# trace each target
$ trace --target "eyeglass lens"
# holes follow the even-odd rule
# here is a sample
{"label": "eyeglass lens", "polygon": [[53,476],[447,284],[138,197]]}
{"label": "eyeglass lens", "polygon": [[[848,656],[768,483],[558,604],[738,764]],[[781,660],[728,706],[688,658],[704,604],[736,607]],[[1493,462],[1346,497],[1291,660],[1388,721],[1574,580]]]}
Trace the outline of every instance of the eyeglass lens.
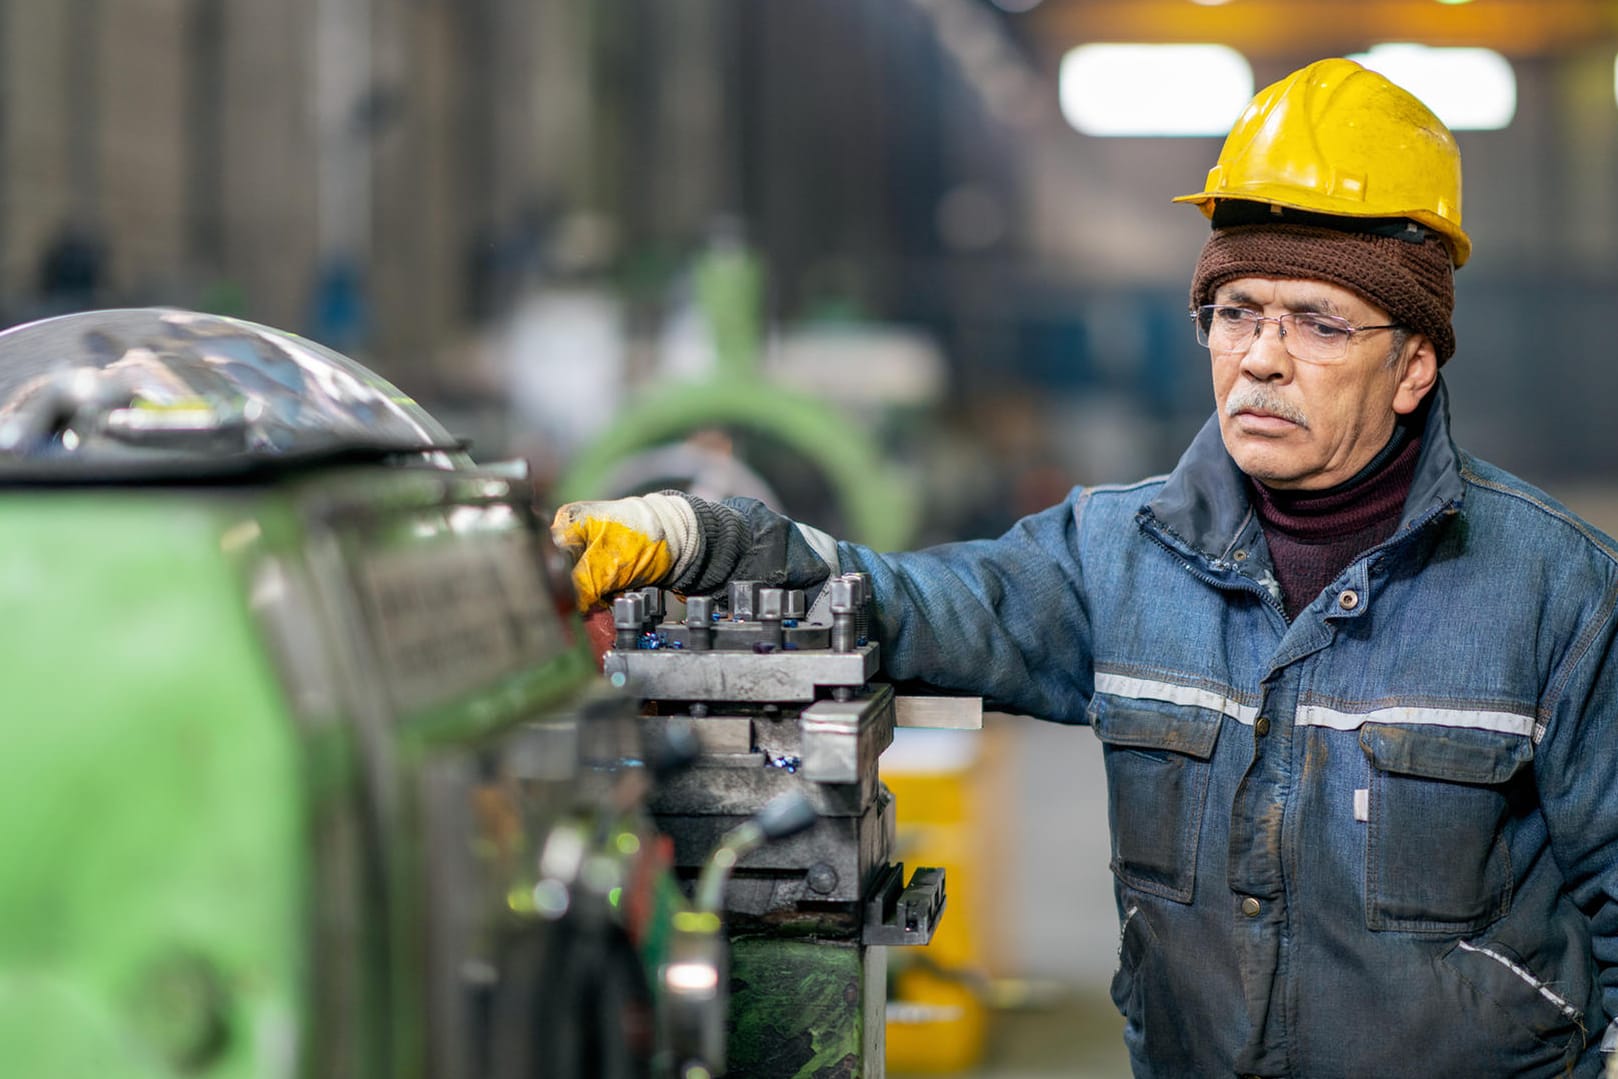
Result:
{"label": "eyeglass lens", "polygon": [[1346,354],[1347,345],[1354,332],[1352,325],[1334,317],[1308,312],[1291,312],[1278,316],[1266,317],[1246,308],[1218,305],[1207,305],[1195,311],[1198,343],[1222,351],[1244,351],[1251,346],[1267,321],[1275,323],[1288,353],[1297,359],[1315,362],[1325,362],[1340,359]]}

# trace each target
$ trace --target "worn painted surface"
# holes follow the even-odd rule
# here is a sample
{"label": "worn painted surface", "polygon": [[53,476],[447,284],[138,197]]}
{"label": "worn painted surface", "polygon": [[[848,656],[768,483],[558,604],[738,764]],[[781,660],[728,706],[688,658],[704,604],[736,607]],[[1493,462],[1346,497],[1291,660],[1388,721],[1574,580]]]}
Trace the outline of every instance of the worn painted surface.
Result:
{"label": "worn painted surface", "polygon": [[884,1074],[880,1051],[883,997],[881,973],[882,949],[868,949],[848,941],[739,937],[732,941],[731,976],[732,999],[729,1072],[759,1079],[873,1079]]}

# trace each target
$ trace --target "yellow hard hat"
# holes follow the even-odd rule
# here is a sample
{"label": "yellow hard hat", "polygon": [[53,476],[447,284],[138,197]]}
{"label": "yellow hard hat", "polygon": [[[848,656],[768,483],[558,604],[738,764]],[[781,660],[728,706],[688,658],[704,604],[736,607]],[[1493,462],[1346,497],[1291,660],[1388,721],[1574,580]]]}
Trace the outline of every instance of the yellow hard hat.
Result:
{"label": "yellow hard hat", "polygon": [[1459,148],[1447,127],[1413,95],[1381,75],[1344,58],[1320,60],[1259,91],[1231,130],[1202,191],[1173,200],[1197,204],[1211,218],[1217,201],[1240,200],[1329,215],[1368,218],[1407,218],[1430,228],[1446,240],[1456,268],[1466,263],[1472,244],[1462,228],[1462,186]]}

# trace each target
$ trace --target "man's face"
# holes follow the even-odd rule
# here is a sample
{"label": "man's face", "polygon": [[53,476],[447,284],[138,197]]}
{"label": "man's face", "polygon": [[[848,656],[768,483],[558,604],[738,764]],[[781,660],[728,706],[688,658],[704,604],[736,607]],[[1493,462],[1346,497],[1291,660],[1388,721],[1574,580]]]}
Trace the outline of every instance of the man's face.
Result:
{"label": "man's face", "polygon": [[[1213,381],[1222,436],[1228,452],[1245,473],[1275,489],[1323,490],[1351,478],[1388,443],[1397,415],[1414,411],[1436,376],[1436,360],[1424,338],[1411,338],[1393,364],[1386,362],[1397,339],[1385,330],[1353,335],[1344,358],[1329,365],[1299,361],[1288,354],[1275,323],[1263,323],[1258,337],[1244,353],[1211,350]],[[1318,281],[1248,277],[1226,282],[1215,291],[1213,303],[1246,307],[1268,318],[1291,312],[1310,312],[1340,316],[1356,326],[1391,323],[1389,315],[1348,289]]]}

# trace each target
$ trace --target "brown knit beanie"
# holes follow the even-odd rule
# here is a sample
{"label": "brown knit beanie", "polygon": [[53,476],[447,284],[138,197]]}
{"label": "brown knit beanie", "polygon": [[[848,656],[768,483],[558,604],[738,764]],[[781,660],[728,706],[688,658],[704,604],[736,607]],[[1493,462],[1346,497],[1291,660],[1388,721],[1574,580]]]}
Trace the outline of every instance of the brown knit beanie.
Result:
{"label": "brown knit beanie", "polygon": [[1218,286],[1231,280],[1251,276],[1320,280],[1348,288],[1389,313],[1393,321],[1429,338],[1442,365],[1456,350],[1451,318],[1454,300],[1453,274],[1450,251],[1439,236],[1430,233],[1419,243],[1394,235],[1367,233],[1309,224],[1277,223],[1216,227],[1204,246],[1190,286],[1192,308],[1210,303]]}

